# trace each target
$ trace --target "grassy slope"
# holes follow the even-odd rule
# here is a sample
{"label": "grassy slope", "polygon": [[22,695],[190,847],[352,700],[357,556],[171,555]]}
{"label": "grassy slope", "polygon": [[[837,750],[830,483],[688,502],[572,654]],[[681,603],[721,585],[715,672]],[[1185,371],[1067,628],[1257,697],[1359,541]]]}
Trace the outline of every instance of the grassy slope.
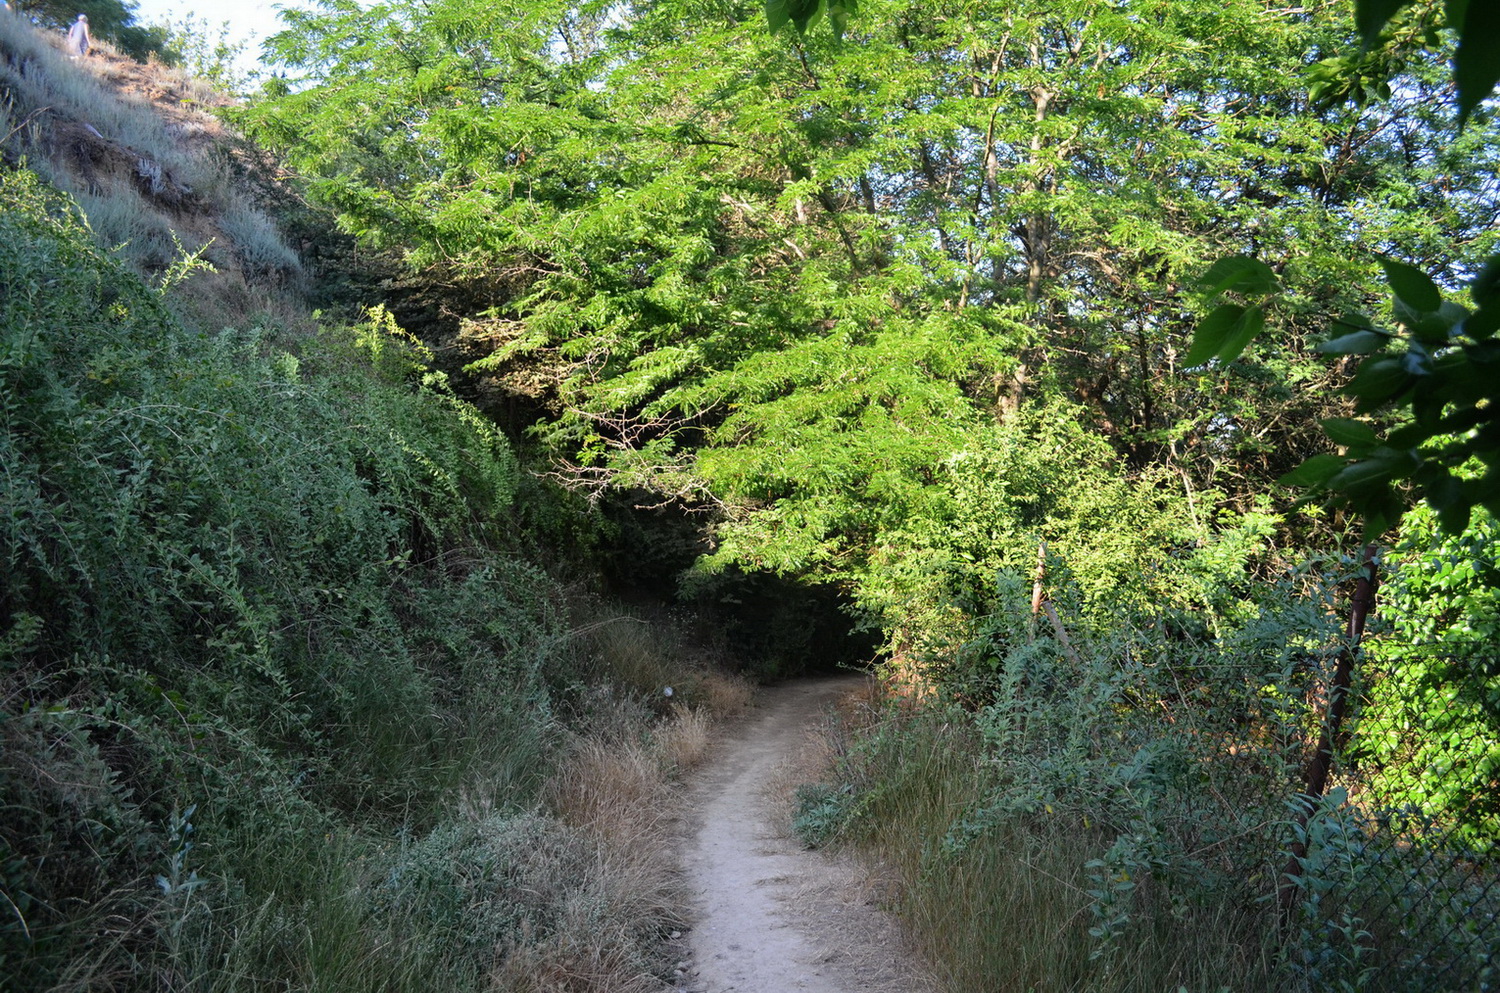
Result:
{"label": "grassy slope", "polygon": [[241,314],[264,310],[284,312],[302,280],[302,265],[270,215],[286,197],[273,166],[229,132],[212,112],[227,101],[204,84],[168,67],[135,63],[103,43],[86,59],[72,60],[61,54],[55,33],[36,31],[21,17],[0,17],[0,155],[9,166],[23,162],[80,204],[96,239],[149,279],[162,278],[185,251],[200,253],[216,269],[175,298],[174,306],[207,323],[232,322]]}
{"label": "grassy slope", "polygon": [[[76,167],[143,160],[151,115],[119,104],[16,24],[0,25],[0,67],[10,100],[6,169],[0,179],[0,750],[0,971],[14,989],[654,989],[652,949],[676,912],[660,824],[672,775],[701,754],[706,709],[742,703],[743,689],[702,664],[673,632],[567,590],[530,562],[516,531],[518,472],[506,442],[421,370],[421,353],[386,322],[294,333],[270,315],[294,265],[255,269],[246,239],[220,245],[229,273],[153,289],[174,275],[171,258],[110,251],[122,223],[160,230],[230,232],[239,209],[252,232],[275,234],[233,187],[222,158],[187,155],[168,138],[148,153],[176,183],[214,201],[209,215],[158,202],[141,176]],[[86,155],[55,137],[88,122]],[[674,710],[660,710],[659,684],[679,686]],[[75,195],[63,198],[20,161]]]}

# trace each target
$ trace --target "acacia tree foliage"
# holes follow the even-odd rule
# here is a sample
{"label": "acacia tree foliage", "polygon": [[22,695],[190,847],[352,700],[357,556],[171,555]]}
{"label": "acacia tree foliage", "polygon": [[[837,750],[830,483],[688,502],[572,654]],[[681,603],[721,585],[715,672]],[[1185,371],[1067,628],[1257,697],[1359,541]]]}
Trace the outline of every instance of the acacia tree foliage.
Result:
{"label": "acacia tree foliage", "polygon": [[[1483,104],[1500,78],[1500,8],[1491,3],[1412,4],[1410,0],[1357,0],[1357,16],[1366,51],[1320,62],[1312,90],[1339,101],[1391,100],[1391,54],[1406,45],[1442,46],[1438,28],[1445,24],[1457,38],[1453,53],[1451,98],[1437,103],[1438,113],[1447,113],[1450,102],[1466,134],[1450,142],[1441,129],[1423,129],[1406,140],[1407,157],[1426,157],[1471,174],[1470,196],[1490,223],[1474,235],[1460,237],[1459,258],[1435,245],[1426,251],[1398,248],[1405,215],[1382,218],[1361,233],[1366,250],[1376,254],[1391,292],[1390,318],[1399,332],[1360,311],[1340,317],[1317,351],[1359,362],[1342,391],[1355,401],[1354,413],[1378,415],[1373,423],[1341,416],[1324,419],[1321,426],[1342,454],[1316,454],[1282,479],[1315,497],[1324,494],[1360,513],[1367,533],[1377,537],[1398,521],[1414,490],[1437,513],[1446,532],[1463,533],[1476,506],[1500,513],[1500,429],[1493,369],[1500,356],[1500,253],[1474,264],[1496,245],[1494,220],[1500,216],[1495,151]],[[1281,287],[1273,272],[1257,260],[1236,256],[1217,261],[1203,281],[1212,299],[1232,291],[1248,301],[1223,303],[1199,326],[1188,362],[1233,361],[1264,327],[1262,299],[1274,299]],[[1441,288],[1466,284],[1471,307],[1446,298]],[[1484,472],[1464,471],[1477,463]]]}
{"label": "acacia tree foliage", "polygon": [[[1311,63],[1357,43],[1333,2],[1286,12],[1255,1],[865,4],[843,35],[808,30],[804,7],[782,11],[799,32],[766,33],[758,8],[688,0],[631,3],[361,4],[328,0],[312,12],[291,11],[274,51],[305,80],[298,91],[271,93],[248,112],[257,134],[285,152],[349,230],[372,243],[404,247],[413,268],[490,294],[491,310],[465,315],[493,353],[479,364],[505,387],[545,397],[552,413],[537,429],[563,476],[581,485],[630,487],[717,512],[715,563],[847,577],[862,574],[879,539],[912,518],[943,519],[940,465],[983,425],[1043,398],[1072,398],[1134,466],[1164,465],[1190,494],[1214,487],[1246,494],[1295,465],[1316,443],[1308,424],[1343,409],[1328,389],[1336,376],[1299,349],[1331,310],[1367,302],[1375,267],[1339,248],[1379,217],[1422,202],[1391,234],[1391,247],[1450,266],[1453,238],[1481,237],[1484,192],[1449,161],[1408,155],[1410,136],[1449,126],[1438,111],[1439,74],[1412,52],[1391,102],[1318,109],[1298,82]],[[1280,347],[1234,363],[1226,375],[1184,371],[1183,354],[1203,303],[1195,282],[1203,259],[1227,251],[1278,260]]]}

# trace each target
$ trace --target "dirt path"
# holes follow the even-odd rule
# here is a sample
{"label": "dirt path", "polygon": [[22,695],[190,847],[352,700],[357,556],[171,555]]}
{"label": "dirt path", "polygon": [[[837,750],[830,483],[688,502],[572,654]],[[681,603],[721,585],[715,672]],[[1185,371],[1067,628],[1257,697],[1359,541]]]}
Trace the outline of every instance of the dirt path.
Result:
{"label": "dirt path", "polygon": [[933,988],[918,974],[892,920],[876,908],[863,872],[850,862],[805,849],[788,831],[789,814],[771,793],[809,742],[808,732],[836,698],[859,688],[861,676],[795,683],[764,692],[757,710],[722,741],[694,789],[684,863],[690,891],[695,899],[695,925],[687,937],[691,952],[677,987],[686,993],[925,993]]}

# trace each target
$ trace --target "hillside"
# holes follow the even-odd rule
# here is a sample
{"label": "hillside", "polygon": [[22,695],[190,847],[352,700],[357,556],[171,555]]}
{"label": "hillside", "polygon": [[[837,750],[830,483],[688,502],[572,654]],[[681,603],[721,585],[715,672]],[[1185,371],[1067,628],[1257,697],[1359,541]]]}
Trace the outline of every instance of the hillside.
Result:
{"label": "hillside", "polygon": [[0,84],[6,116],[0,184],[0,543],[0,975],[11,990],[662,989],[660,944],[680,910],[659,824],[671,809],[673,782],[701,756],[709,717],[744,705],[747,687],[719,666],[726,653],[661,611],[647,615],[600,598],[583,561],[562,570],[531,521],[560,513],[521,473],[509,442],[425,366],[430,355],[377,308],[353,326],[309,317],[301,265],[274,223],[279,175],[209,112],[215,101],[175,74],[105,54],[72,63],[20,21],[0,16]]}
{"label": "hillside", "polygon": [[274,168],[248,144],[233,136],[212,112],[228,102],[209,87],[161,65],[137,63],[101,43],[89,57],[74,62],[63,55],[55,33],[37,31],[19,17],[0,18],[0,89],[5,98],[0,115],[5,161],[13,167],[23,161],[80,204],[100,245],[120,246],[120,256],[147,279],[161,280],[184,253],[200,257],[216,270],[196,277],[193,288],[177,297],[180,304],[201,308],[206,323],[296,303],[303,266],[272,217],[289,202]]}

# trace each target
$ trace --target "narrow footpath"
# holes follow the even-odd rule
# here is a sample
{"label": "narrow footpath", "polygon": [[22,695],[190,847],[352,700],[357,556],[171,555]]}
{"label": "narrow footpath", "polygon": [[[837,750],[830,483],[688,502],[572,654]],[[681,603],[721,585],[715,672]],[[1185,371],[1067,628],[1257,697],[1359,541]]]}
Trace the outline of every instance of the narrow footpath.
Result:
{"label": "narrow footpath", "polygon": [[696,922],[687,937],[691,952],[676,987],[684,993],[929,993],[934,987],[918,970],[893,920],[879,909],[862,870],[850,860],[808,850],[790,834],[785,799],[775,797],[832,701],[859,689],[863,676],[797,682],[763,692],[757,709],[722,740],[692,792],[684,864]]}

